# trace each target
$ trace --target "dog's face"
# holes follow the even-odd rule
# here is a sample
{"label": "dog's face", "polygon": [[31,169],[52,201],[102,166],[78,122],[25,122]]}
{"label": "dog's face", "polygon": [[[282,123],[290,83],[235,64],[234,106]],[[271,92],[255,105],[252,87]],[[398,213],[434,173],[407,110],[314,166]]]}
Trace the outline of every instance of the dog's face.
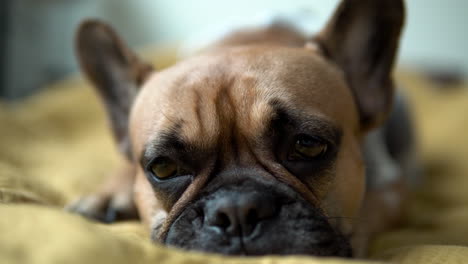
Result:
{"label": "dog's face", "polygon": [[154,192],[159,207],[170,214],[166,224],[154,231],[165,243],[186,248],[234,254],[300,253],[329,254],[346,254],[348,245],[342,234],[329,224],[329,219],[339,215],[353,217],[359,208],[364,186],[364,178],[359,145],[359,118],[350,89],[346,85],[343,74],[313,51],[284,48],[268,48],[254,47],[223,49],[188,60],[151,77],[137,97],[130,119],[132,149],[141,165],[138,174]]}
{"label": "dog's face", "polygon": [[189,249],[237,255],[302,254],[347,256],[352,253],[348,239],[353,229],[353,221],[341,221],[357,217],[365,189],[364,167],[360,150],[361,139],[366,131],[382,121],[390,105],[392,90],[390,74],[403,16],[402,2],[393,0],[370,1],[344,1],[331,21],[322,33],[310,40],[316,48],[251,45],[235,47],[220,47],[181,62],[170,68],[156,73],[136,59],[108,27],[96,22],[85,24],[79,34],[79,52],[83,68],[96,85],[109,109],[116,136],[123,150],[134,163],[137,172],[135,193],[139,210],[144,220],[150,225],[153,238],[168,245]]}

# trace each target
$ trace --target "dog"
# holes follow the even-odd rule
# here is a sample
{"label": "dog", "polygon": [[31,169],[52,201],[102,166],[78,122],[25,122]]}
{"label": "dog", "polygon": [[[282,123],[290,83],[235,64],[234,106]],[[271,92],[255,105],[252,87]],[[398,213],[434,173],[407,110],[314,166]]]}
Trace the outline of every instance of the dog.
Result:
{"label": "dog", "polygon": [[[392,111],[394,95],[393,69],[405,16],[403,0],[342,0],[325,27],[314,36],[305,36],[288,25],[277,23],[265,28],[245,29],[231,33],[194,55],[160,71],[141,61],[126,45],[109,25],[97,20],[85,21],[77,32],[77,55],[82,70],[95,87],[107,111],[117,144],[126,161],[101,190],[72,204],[69,209],[89,217],[107,222],[138,217],[146,224],[152,240],[171,247],[231,255],[301,254],[321,256],[364,256],[369,238],[398,221],[407,183],[407,173],[399,169],[411,152],[411,141],[387,145],[402,135],[410,135],[410,125],[399,131],[399,120],[407,115],[406,111]],[[389,115],[394,115],[395,126],[384,125]],[[365,155],[371,166],[366,168]]]}

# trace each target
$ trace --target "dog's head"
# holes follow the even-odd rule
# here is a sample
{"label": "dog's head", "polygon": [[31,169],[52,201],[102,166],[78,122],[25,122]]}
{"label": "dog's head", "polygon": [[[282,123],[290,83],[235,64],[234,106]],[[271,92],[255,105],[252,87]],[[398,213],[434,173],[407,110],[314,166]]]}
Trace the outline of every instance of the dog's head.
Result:
{"label": "dog's head", "polygon": [[365,190],[365,178],[360,146],[363,135],[384,120],[391,105],[393,90],[391,74],[404,16],[403,3],[397,0],[344,0],[324,29],[300,47],[289,47],[270,45],[250,45],[213,48],[162,71],[152,71],[151,67],[139,61],[108,26],[96,21],[84,23],[78,33],[78,53],[82,68],[96,87],[106,105],[120,148],[136,166],[136,197],[141,217],[150,225],[154,239],[166,244],[183,248],[228,254],[304,254],[345,256],[350,254],[349,237],[353,230],[353,221],[345,221],[357,216]]}

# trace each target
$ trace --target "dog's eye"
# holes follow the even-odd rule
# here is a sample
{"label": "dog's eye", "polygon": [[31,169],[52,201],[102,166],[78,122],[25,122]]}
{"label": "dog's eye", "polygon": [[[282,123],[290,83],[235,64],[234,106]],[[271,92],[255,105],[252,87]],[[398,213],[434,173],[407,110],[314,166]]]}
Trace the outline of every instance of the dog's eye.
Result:
{"label": "dog's eye", "polygon": [[178,165],[173,161],[169,159],[165,158],[161,158],[156,160],[151,164],[150,169],[151,171],[157,178],[162,179],[168,178],[174,176],[178,171]]}
{"label": "dog's eye", "polygon": [[301,159],[311,160],[312,159],[317,158],[323,155],[327,152],[328,146],[325,142],[314,137],[303,135],[299,135],[296,139],[294,146],[294,150],[291,154],[289,158],[292,160]]}

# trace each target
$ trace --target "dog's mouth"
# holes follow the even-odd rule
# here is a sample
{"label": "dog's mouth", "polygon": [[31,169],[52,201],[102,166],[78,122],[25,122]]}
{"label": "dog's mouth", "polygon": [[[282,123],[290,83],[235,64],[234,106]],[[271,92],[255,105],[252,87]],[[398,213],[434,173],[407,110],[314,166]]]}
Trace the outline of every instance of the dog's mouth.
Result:
{"label": "dog's mouth", "polygon": [[164,242],[167,245],[189,250],[193,250],[230,255],[244,255],[248,256],[269,255],[289,255],[293,254],[323,256],[332,256],[351,257],[351,249],[348,239],[330,225],[323,214],[302,199],[268,186],[245,184],[220,189],[214,193],[201,197],[185,209],[171,225]]}

